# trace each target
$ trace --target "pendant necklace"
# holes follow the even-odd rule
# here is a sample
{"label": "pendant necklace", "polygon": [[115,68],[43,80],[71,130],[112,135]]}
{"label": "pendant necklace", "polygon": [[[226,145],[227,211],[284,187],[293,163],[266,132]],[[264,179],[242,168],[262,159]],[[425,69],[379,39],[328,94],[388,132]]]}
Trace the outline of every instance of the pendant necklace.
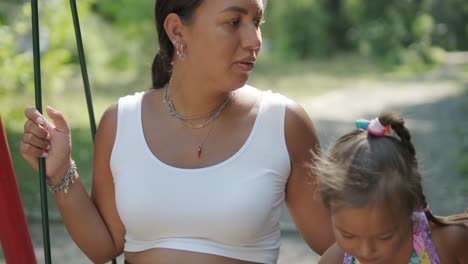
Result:
{"label": "pendant necklace", "polygon": [[[168,89],[169,83],[163,88],[165,89],[164,93],[163,102],[168,110],[171,117],[175,117],[180,120],[183,124],[185,126],[192,129],[200,129],[205,127],[211,125],[207,133],[200,142],[197,147],[196,152],[198,158],[202,158],[201,157],[203,150],[203,144],[210,134],[214,127],[214,123],[231,100],[233,96],[232,92],[229,93],[223,102],[219,107],[208,113],[199,115],[190,116],[186,116],[178,112],[175,108],[172,101],[169,96]],[[189,121],[200,119],[209,118],[204,122],[196,124],[193,124]]]}
{"label": "pendant necklace", "polygon": [[202,154],[203,148],[203,144],[204,142],[208,137],[213,129],[215,125],[216,124],[212,124],[207,133],[204,137],[200,142],[197,147],[197,156],[200,160]]}

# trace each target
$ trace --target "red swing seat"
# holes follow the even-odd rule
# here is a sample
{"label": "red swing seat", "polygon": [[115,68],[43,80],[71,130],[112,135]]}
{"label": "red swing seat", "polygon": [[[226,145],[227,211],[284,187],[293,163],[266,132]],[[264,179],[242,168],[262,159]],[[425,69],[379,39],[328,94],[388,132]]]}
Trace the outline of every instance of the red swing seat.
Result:
{"label": "red swing seat", "polygon": [[10,154],[5,132],[0,116],[0,239],[6,263],[11,264],[36,263],[36,260],[32,243],[27,224],[17,184],[12,161]]}

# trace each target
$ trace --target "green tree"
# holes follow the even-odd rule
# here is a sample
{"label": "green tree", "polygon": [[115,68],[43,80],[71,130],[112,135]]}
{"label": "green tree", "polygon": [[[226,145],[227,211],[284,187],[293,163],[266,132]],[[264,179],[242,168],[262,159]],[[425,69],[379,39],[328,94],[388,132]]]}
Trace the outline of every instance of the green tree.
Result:
{"label": "green tree", "polygon": [[[77,71],[76,64],[77,60],[76,47],[70,12],[66,2],[65,1],[41,1],[39,6],[40,14],[40,49],[43,87],[52,91],[60,90],[65,88],[73,75]],[[32,93],[34,80],[33,75],[32,35],[31,16],[31,8],[29,3],[10,3],[6,5],[3,2],[4,11],[1,16],[3,21],[0,25],[0,70],[2,73],[0,76],[0,93],[11,93],[22,94],[26,92]],[[80,10],[84,19],[87,14],[88,5],[89,1],[82,1]]]}
{"label": "green tree", "polygon": [[289,60],[306,59],[312,57],[319,57],[328,54],[330,50],[328,44],[329,38],[327,28],[329,18],[323,7],[322,0],[292,0],[290,1],[284,1],[270,2],[267,12],[268,28],[268,37],[272,40],[273,52],[283,58]]}

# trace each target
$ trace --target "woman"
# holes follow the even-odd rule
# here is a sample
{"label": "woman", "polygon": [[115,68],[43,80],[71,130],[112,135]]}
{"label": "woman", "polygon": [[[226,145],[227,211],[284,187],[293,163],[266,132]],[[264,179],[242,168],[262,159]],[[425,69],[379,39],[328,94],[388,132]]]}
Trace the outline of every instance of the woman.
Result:
{"label": "woman", "polygon": [[262,92],[246,84],[262,43],[260,30],[265,4],[260,0],[157,0],[155,10],[160,49],[153,63],[153,90],[121,98],[103,114],[95,139],[92,197],[89,197],[80,181],[70,155],[71,142],[69,128],[62,115],[51,107],[46,110],[53,123],[50,123],[33,108],[26,109],[25,134],[20,148],[23,156],[33,167],[37,168],[37,157],[46,157],[48,185],[53,192],[67,229],[76,243],[93,262],[102,263],[124,253],[128,263],[191,263],[218,264],[277,263],[280,240],[279,221],[282,203],[285,199],[297,227],[311,248],[321,255],[333,242],[330,221],[321,202],[315,196],[315,183],[310,177],[304,164],[311,159],[310,149],[318,151],[319,143],[311,120],[299,105],[277,94]]}

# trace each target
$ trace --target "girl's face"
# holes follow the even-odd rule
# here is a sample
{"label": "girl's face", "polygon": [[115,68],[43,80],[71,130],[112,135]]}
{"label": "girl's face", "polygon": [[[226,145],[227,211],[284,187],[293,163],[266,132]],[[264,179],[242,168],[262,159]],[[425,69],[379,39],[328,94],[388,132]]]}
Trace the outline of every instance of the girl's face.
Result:
{"label": "girl's face", "polygon": [[392,218],[391,214],[386,210],[382,208],[365,208],[345,208],[333,213],[332,218],[333,230],[337,243],[342,250],[358,259],[362,264],[399,263],[394,261],[401,259],[401,255],[409,250],[403,250],[412,247],[412,225],[409,216],[402,216],[398,219]]}
{"label": "girl's face", "polygon": [[198,76],[214,86],[236,88],[242,87],[246,82],[250,73],[253,69],[257,56],[262,44],[260,25],[263,19],[264,7],[262,0],[204,0],[195,12],[193,23],[188,26],[188,32],[186,40],[186,52],[188,56],[188,65]]}

